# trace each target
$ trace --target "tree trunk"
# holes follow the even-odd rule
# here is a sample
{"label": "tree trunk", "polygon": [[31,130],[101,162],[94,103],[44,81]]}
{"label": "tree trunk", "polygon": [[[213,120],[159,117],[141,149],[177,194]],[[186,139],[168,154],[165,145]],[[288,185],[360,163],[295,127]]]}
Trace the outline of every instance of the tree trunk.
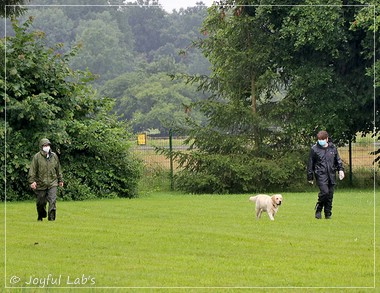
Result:
{"label": "tree trunk", "polygon": [[[256,75],[252,74],[251,81],[251,106],[253,114],[256,116],[257,110],[257,100],[255,90],[255,76]],[[259,132],[259,125],[255,125],[254,128],[254,139],[256,146],[257,150],[260,150],[261,142]]]}
{"label": "tree trunk", "polygon": [[256,109],[257,107],[256,103],[257,103],[256,99],[255,88],[255,80],[254,75],[252,75],[251,80],[251,105],[253,113],[256,113]]}

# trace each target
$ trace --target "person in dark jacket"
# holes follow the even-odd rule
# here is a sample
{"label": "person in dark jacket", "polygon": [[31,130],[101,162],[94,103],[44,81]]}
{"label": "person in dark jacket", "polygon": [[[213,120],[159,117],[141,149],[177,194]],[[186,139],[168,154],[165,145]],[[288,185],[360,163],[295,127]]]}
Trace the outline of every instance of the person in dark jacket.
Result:
{"label": "person in dark jacket", "polygon": [[344,170],[342,162],[339,156],[338,151],[334,144],[328,141],[328,135],[326,131],[320,131],[317,135],[318,142],[311,147],[307,170],[307,179],[310,184],[314,183],[314,177],[320,190],[317,203],[315,209],[316,209],[315,216],[318,220],[322,218],[322,210],[324,210],[325,218],[330,219],[332,215],[332,206],[335,183],[336,183],[336,171],[339,171],[339,178],[341,181],[344,177]]}
{"label": "person in dark jacket", "polygon": [[[63,178],[60,163],[57,155],[53,152],[52,152],[50,147],[51,143],[48,139],[45,138],[40,140],[40,151],[34,155],[29,171],[28,178],[30,186],[36,194],[36,202],[38,217],[37,221],[41,221],[48,216],[48,221],[54,221],[56,217],[56,199],[57,187],[59,186],[63,187]],[[46,204],[49,203],[48,212],[46,212]]]}

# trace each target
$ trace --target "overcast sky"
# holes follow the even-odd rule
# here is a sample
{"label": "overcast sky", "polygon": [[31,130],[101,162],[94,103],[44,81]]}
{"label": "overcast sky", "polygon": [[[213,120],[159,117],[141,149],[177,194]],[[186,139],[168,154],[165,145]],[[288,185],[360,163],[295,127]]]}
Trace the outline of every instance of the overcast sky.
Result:
{"label": "overcast sky", "polygon": [[164,9],[168,12],[172,12],[173,9],[179,10],[179,8],[183,8],[192,7],[196,5],[195,3],[197,2],[201,2],[202,1],[205,5],[209,7],[213,2],[215,0],[158,0],[158,3],[162,5]]}

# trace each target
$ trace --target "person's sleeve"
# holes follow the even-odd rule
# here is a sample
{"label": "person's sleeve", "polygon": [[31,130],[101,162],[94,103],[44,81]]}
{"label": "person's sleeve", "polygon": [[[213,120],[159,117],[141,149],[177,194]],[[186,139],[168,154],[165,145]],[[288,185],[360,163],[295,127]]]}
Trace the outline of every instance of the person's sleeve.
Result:
{"label": "person's sleeve", "polygon": [[31,162],[31,163],[28,174],[28,180],[29,184],[33,184],[31,183],[36,182],[37,163],[37,160],[35,156],[34,156]]}
{"label": "person's sleeve", "polygon": [[313,180],[314,168],[313,149],[310,150],[310,151],[308,163],[307,168],[307,181],[311,181]]}
{"label": "person's sleeve", "polygon": [[343,163],[339,155],[338,150],[336,150],[335,163],[337,167],[337,170],[340,171],[344,171]]}

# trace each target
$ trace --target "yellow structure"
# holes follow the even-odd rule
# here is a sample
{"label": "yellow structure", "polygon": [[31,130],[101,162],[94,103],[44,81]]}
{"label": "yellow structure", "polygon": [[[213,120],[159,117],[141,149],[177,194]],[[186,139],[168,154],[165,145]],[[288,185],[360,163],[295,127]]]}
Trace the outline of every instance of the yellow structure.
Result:
{"label": "yellow structure", "polygon": [[140,145],[146,145],[147,138],[146,133],[140,133],[142,134],[138,134],[137,139],[137,144]]}

